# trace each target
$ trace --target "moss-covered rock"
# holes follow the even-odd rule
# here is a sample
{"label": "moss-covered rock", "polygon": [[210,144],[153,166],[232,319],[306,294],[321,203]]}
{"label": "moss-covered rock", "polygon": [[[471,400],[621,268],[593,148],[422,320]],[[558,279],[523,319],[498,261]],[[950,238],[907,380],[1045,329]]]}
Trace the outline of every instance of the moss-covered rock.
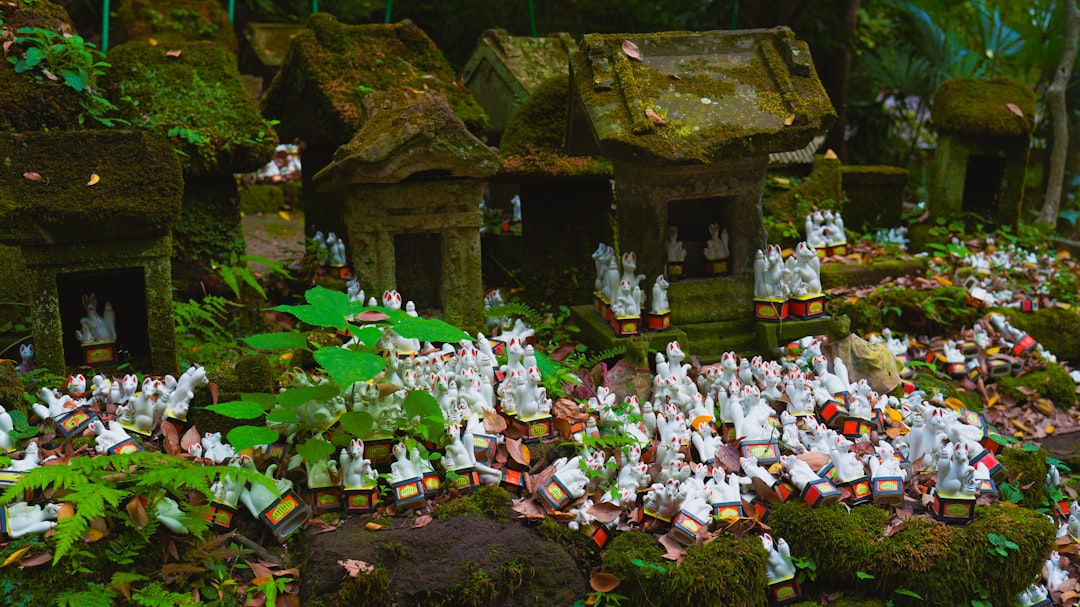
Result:
{"label": "moss-covered rock", "polygon": [[[800,501],[775,505],[770,509],[769,523],[775,536],[786,538],[793,556],[812,559],[816,564],[818,584],[827,588],[856,588],[880,597],[889,597],[898,605],[966,605],[986,595],[993,604],[1011,605],[1020,590],[1027,587],[1038,574],[1053,545],[1057,529],[1043,514],[1023,508],[978,507],[974,521],[965,527],[951,527],[926,518],[908,518],[902,529],[885,538],[886,511],[868,506],[855,508],[850,513],[838,506],[813,509]],[[1002,534],[1020,546],[1006,558],[1000,558],[992,549],[989,534]],[[893,593],[900,588],[919,594],[920,599]],[[858,572],[872,573],[873,579],[860,579]]]}
{"label": "moss-covered rock", "polygon": [[167,49],[186,42],[203,41],[212,42],[235,55],[238,49],[236,37],[228,15],[221,3],[214,0],[124,0],[117,6],[113,30],[116,42],[121,43],[130,41],[152,39]]}
{"label": "moss-covered rock", "polygon": [[[812,171],[803,181],[784,191],[763,201],[764,210],[776,219],[783,220],[793,220],[796,228],[802,233],[805,216],[815,209],[843,210],[841,171],[843,166],[837,157],[828,158],[824,155],[816,155]],[[806,235],[802,235],[798,240],[804,240]]]}
{"label": "moss-covered rock", "polygon": [[529,97],[508,120],[499,148],[504,164],[504,172],[517,177],[564,177],[584,175],[611,176],[613,171],[610,161],[604,158],[588,156],[570,156],[565,153],[564,141],[569,103],[569,78],[566,74],[552,77],[537,87]]}
{"label": "moss-covered rock", "polygon": [[[1025,84],[1001,77],[992,79],[956,78],[943,82],[935,94],[930,117],[939,129],[972,135],[1004,136],[1008,137],[1025,135],[1031,132],[1035,120],[1036,100],[1034,92]],[[1009,108],[1007,104],[1012,104],[1020,110],[1022,117]]]}
{"label": "moss-covered rock", "polygon": [[[433,522],[422,528],[385,529],[377,532],[366,531],[361,520],[352,518],[334,532],[307,536],[311,554],[300,574],[304,581],[301,598],[303,605],[387,605],[386,596],[392,597],[393,604],[403,606],[469,606],[473,605],[510,606],[569,606],[586,594],[585,578],[558,544],[542,539],[529,529],[515,522],[499,523],[480,516],[459,516]],[[338,562],[346,558],[364,561],[391,572],[388,586],[382,582],[374,584],[375,597],[359,596]],[[346,602],[341,599],[347,592],[357,602]]]}
{"label": "moss-covered rock", "polygon": [[284,139],[302,138],[310,144],[337,146],[347,142],[361,125],[362,101],[370,92],[397,89],[435,90],[445,97],[457,115],[474,133],[483,130],[488,123],[484,112],[468,92],[458,84],[453,71],[435,45],[419,27],[407,20],[396,24],[344,25],[328,14],[316,13],[309,18],[306,28],[294,37],[278,74],[267,89],[262,100],[263,115],[281,121],[279,132]]}
{"label": "moss-covered rock", "polygon": [[435,519],[442,520],[457,516],[472,515],[485,516],[499,522],[505,522],[509,520],[509,503],[513,496],[506,490],[498,486],[484,486],[467,496],[456,498],[440,504],[432,511],[432,515]]}
{"label": "moss-covered rock", "polygon": [[[167,47],[138,40],[110,49],[109,58],[114,67],[102,81],[105,92],[132,124],[149,130],[157,137],[170,143],[177,152],[186,175],[230,174],[257,170],[271,159],[277,140],[273,126],[258,113],[235,66],[235,58],[209,42],[178,43]],[[178,56],[167,55],[171,50],[181,51]]]}
{"label": "moss-covered rock", "polygon": [[836,313],[848,315],[852,320],[852,330],[858,333],[878,332],[885,326],[906,333],[936,335],[957,327],[971,326],[983,312],[966,304],[966,291],[959,287],[943,287],[927,290],[905,289],[880,286],[867,297],[831,301],[830,306]]}
{"label": "moss-covered rock", "polygon": [[1048,363],[1044,370],[1035,371],[1019,376],[1012,376],[1004,377],[999,380],[999,388],[1001,392],[1021,401],[1027,400],[1027,396],[1016,388],[1024,387],[1036,390],[1041,397],[1048,399],[1060,408],[1067,410],[1075,406],[1077,402],[1076,384],[1062,368],[1055,363]]}
{"label": "moss-covered rock", "polygon": [[908,179],[908,170],[899,167],[884,165],[844,165],[841,170],[843,192],[846,199],[843,211],[845,225],[854,230],[865,231],[872,227],[892,227],[900,225],[904,192]]}
{"label": "moss-covered rock", "polygon": [[[63,243],[77,244],[168,235],[180,213],[182,179],[179,166],[170,148],[144,132],[112,130],[108,131],[42,132],[20,134],[0,133],[0,160],[6,169],[0,173],[0,241],[14,245],[51,245]],[[93,174],[100,179],[92,186],[87,185]],[[40,175],[34,180],[23,175]]]}
{"label": "moss-covered rock", "polygon": [[1007,448],[1001,451],[997,457],[999,461],[1009,471],[1009,482],[1022,493],[1023,497],[1020,504],[1028,508],[1041,508],[1047,505],[1048,496],[1045,481],[1049,468],[1047,461],[1048,453],[1043,449]]}
{"label": "moss-covered rock", "polygon": [[665,551],[652,535],[636,531],[629,531],[616,536],[604,554],[603,570],[624,579],[614,592],[626,595],[630,606],[661,605],[744,606],[762,607],[766,604],[765,551],[757,536],[736,537],[729,534],[721,534],[707,544],[692,545],[687,548],[684,560],[678,565],[661,558]]}
{"label": "moss-covered rock", "polygon": [[[836,116],[815,71],[807,44],[796,40],[789,29],[780,27],[767,30],[586,35],[571,60],[573,105],[569,132],[573,154],[592,145],[612,159],[665,165],[711,163],[722,159],[763,155],[773,152],[801,149]],[[638,46],[641,60],[632,60],[622,49],[626,39]]]}

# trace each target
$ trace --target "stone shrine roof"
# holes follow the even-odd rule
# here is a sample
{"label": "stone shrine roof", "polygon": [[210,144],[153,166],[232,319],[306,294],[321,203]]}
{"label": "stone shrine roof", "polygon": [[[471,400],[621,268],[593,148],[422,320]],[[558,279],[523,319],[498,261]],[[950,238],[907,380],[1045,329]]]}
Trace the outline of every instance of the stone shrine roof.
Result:
{"label": "stone shrine roof", "polygon": [[934,124],[940,129],[953,132],[974,135],[1005,136],[1019,136],[1029,134],[1033,128],[1036,108],[1036,98],[1034,92],[1027,85],[1005,78],[986,79],[964,78],[954,78],[941,84],[935,94],[931,115]]}
{"label": "stone shrine roof", "polygon": [[559,33],[544,37],[512,36],[504,29],[489,29],[482,33],[477,43],[477,48],[470,57],[463,70],[463,79],[468,84],[473,73],[486,61],[490,61],[502,75],[513,79],[526,94],[530,94],[543,82],[552,77],[568,73],[569,53],[577,47],[568,33]]}
{"label": "stone shrine roof", "polygon": [[443,94],[456,114],[472,129],[479,131],[486,127],[487,119],[483,110],[456,77],[448,62],[430,38],[409,19],[393,24],[344,25],[326,13],[316,13],[309,18],[305,28],[293,38],[279,71],[262,98],[262,111],[267,118],[281,120],[277,133],[286,141],[299,137],[312,144],[337,146],[347,142],[361,126],[362,102],[369,93],[394,89],[431,90]]}
{"label": "stone shrine roof", "polygon": [[[572,153],[593,154],[599,152],[612,159],[637,163],[692,164],[802,149],[830,125],[836,114],[817,75],[806,43],[796,40],[790,28],[777,29],[639,34],[586,35],[571,60],[572,102],[568,147]],[[631,57],[624,47],[632,52],[635,45],[641,60]]]}
{"label": "stone shrine roof", "polygon": [[440,94],[434,91],[422,92],[397,90],[369,94],[363,103],[365,114],[364,124],[348,143],[338,148],[331,163],[314,176],[314,180],[320,190],[330,190],[356,183],[397,183],[410,179],[484,178],[496,173],[502,167],[497,152],[473,135]]}
{"label": "stone shrine roof", "polygon": [[139,239],[169,234],[180,213],[183,183],[180,167],[172,147],[144,131],[109,130],[95,131],[0,133],[0,156],[7,159],[0,175],[0,242],[11,245],[38,245],[91,243],[132,238]]}

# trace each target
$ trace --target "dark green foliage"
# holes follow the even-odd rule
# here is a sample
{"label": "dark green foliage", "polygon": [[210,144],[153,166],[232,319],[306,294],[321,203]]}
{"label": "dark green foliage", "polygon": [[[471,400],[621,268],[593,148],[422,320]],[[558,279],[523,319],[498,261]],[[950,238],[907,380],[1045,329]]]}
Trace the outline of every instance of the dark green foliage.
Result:
{"label": "dark green foliage", "polygon": [[1073,408],[1077,404],[1076,385],[1065,371],[1058,365],[1054,363],[1048,363],[1045,369],[1016,377],[1011,376],[1002,378],[999,382],[1000,391],[1005,394],[1022,402],[1029,398],[1017,389],[1023,387],[1034,389],[1040,397],[1047,398],[1060,408],[1066,410]]}
{"label": "dark green foliage", "polygon": [[[1042,449],[1030,447],[1028,448],[1005,448],[997,456],[998,460],[1009,472],[1009,478],[1008,485],[1020,491],[1022,497],[1019,504],[1025,507],[1034,509],[1048,506],[1048,496],[1045,481],[1049,467],[1047,461],[1048,453]],[[1003,490],[1003,499],[1006,491]]]}

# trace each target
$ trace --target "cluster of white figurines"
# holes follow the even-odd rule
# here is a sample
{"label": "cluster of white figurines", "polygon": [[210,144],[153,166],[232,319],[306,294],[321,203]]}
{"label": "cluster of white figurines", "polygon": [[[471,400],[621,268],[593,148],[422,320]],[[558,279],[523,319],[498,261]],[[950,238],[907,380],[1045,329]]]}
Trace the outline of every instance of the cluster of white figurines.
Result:
{"label": "cluster of white figurines", "polygon": [[105,302],[103,311],[99,313],[96,296],[96,294],[82,295],[82,305],[88,315],[80,319],[80,326],[75,331],[75,335],[79,342],[84,345],[110,343],[115,342],[117,338],[115,312],[111,302]]}
{"label": "cluster of white figurines", "polygon": [[1056,299],[1050,295],[1055,282],[1061,271],[1060,262],[1052,253],[1038,253],[1010,244],[998,244],[992,237],[988,237],[983,250],[973,251],[958,239],[954,239],[944,263],[932,262],[932,268],[946,275],[951,271],[965,274],[961,282],[972,297],[981,300],[989,306],[1031,308],[1037,308],[1040,301],[1045,306],[1056,304]]}
{"label": "cluster of white figurines", "polygon": [[[709,237],[703,250],[704,259],[708,261],[716,261],[728,259],[730,255],[730,248],[729,235],[726,228],[721,229],[720,224],[714,223],[708,225]],[[667,259],[668,264],[679,264],[684,263],[687,255],[683,242],[679,239],[678,228],[670,225],[666,241]]]}
{"label": "cluster of white figurines", "polygon": [[[614,316],[622,318],[641,316],[646,297],[641,284],[647,277],[643,274],[636,274],[637,258],[635,252],[628,252],[619,257],[612,246],[601,243],[592,256],[595,263],[596,275],[594,283],[594,290],[598,297],[609,307]],[[670,308],[667,293],[668,283],[663,274],[659,274],[652,285],[651,314],[666,314]]]}
{"label": "cluster of white figurines", "polygon": [[818,210],[805,217],[805,235],[807,244],[816,249],[824,249],[846,244],[846,237],[843,220],[839,212],[828,210]]}
{"label": "cluster of white figurines", "polygon": [[330,232],[325,235],[320,231],[316,231],[312,239],[312,245],[314,249],[315,260],[319,265],[340,268],[346,266],[346,250],[344,239],[338,237],[335,232]]}
{"label": "cluster of white figurines", "polygon": [[794,253],[785,260],[779,245],[768,245],[766,250],[758,250],[755,255],[754,270],[755,283],[754,288],[754,297],[759,300],[782,301],[791,298],[802,298],[821,295],[822,291],[820,260],[814,248],[805,242],[800,242],[796,247]]}

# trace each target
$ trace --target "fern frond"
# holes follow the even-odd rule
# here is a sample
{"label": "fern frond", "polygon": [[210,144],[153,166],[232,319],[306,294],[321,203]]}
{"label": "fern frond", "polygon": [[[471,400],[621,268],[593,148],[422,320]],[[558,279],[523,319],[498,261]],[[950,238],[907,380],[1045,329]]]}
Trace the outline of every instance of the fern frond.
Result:
{"label": "fern frond", "polygon": [[544,314],[528,305],[520,302],[510,302],[502,305],[491,308],[484,311],[485,316],[494,317],[499,317],[506,316],[523,318],[527,324],[534,327],[541,324],[546,320]]}

